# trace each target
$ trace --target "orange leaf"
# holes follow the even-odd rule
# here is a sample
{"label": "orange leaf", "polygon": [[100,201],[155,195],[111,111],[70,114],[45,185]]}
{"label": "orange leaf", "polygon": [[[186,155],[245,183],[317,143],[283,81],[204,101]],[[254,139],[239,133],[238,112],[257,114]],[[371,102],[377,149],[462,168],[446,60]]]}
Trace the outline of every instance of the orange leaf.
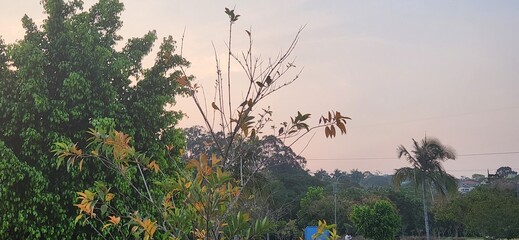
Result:
{"label": "orange leaf", "polygon": [[108,221],[115,225],[116,225],[120,222],[121,218],[122,217],[109,216],[110,219]]}
{"label": "orange leaf", "polygon": [[148,164],[148,168],[153,169],[155,173],[158,173],[159,169],[160,170],[159,166],[156,162],[156,161],[153,160],[153,161]]}

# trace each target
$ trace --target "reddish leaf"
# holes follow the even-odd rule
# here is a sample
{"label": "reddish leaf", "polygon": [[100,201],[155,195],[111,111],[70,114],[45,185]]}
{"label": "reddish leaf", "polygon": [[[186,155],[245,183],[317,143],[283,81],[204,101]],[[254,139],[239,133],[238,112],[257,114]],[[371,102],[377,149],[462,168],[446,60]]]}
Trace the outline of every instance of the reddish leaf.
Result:
{"label": "reddish leaf", "polygon": [[186,76],[184,76],[177,78],[178,85],[179,83],[182,86],[188,86],[189,84],[189,83]]}
{"label": "reddish leaf", "polygon": [[330,127],[325,127],[325,134],[326,138],[330,137],[331,132],[329,128]]}

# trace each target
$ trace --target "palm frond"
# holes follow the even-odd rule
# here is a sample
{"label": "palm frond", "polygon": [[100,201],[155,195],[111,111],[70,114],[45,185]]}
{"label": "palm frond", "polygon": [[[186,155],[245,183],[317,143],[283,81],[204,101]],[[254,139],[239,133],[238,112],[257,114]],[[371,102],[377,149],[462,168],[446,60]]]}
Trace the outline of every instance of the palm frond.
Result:
{"label": "palm frond", "polygon": [[419,179],[422,179],[423,175],[421,171],[418,170],[420,169],[408,167],[404,167],[395,170],[395,173],[392,179],[392,185],[397,189],[399,189],[402,183],[408,181],[410,181],[414,183],[416,188],[420,185],[422,181]]}
{"label": "palm frond", "polygon": [[418,162],[416,158],[410,153],[409,152],[405,147],[406,146],[401,145],[397,148],[398,158],[406,157],[405,158],[409,163],[415,167],[419,166],[417,164]]}
{"label": "palm frond", "polygon": [[457,181],[455,177],[449,174],[445,173],[443,175],[438,172],[434,172],[436,173],[432,173],[428,174],[428,180],[432,182],[434,185],[435,190],[440,194],[440,196],[444,197],[457,193]]}

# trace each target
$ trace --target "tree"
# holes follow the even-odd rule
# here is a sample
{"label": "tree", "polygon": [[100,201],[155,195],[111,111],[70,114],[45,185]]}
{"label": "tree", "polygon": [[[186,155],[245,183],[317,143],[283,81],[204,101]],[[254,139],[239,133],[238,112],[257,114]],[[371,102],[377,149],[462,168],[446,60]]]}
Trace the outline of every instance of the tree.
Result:
{"label": "tree", "polygon": [[19,161],[11,150],[6,147],[4,143],[0,140],[0,184],[0,203],[1,201],[0,212],[2,219],[0,226],[0,238],[4,239],[15,238],[35,238],[40,239],[50,235],[59,235],[65,230],[58,226],[49,226],[45,228],[39,227],[50,222],[56,221],[56,216],[50,215],[43,215],[41,209],[49,208],[53,212],[59,213],[61,211],[60,207],[50,203],[50,201],[57,201],[56,197],[46,192],[47,188],[47,184],[41,172],[38,171],[24,162]]}
{"label": "tree", "polygon": [[378,175],[369,175],[364,178],[360,181],[360,185],[367,188],[390,188],[391,186],[391,176],[384,175],[380,175],[376,174]]}
{"label": "tree", "polygon": [[[21,20],[26,33],[23,39],[6,47],[0,40],[0,123],[0,138],[22,164],[32,169],[34,176],[40,176],[41,200],[51,206],[41,208],[33,221],[28,221],[24,229],[30,237],[47,230],[45,237],[52,239],[81,238],[80,234],[92,235],[91,228],[80,228],[73,224],[76,210],[71,204],[76,191],[87,187],[99,180],[116,181],[117,177],[95,164],[82,165],[96,174],[88,176],[76,170],[69,174],[62,168],[56,168],[56,162],[49,149],[53,142],[65,140],[76,143],[81,147],[85,147],[84,133],[91,125],[114,126],[134,136],[132,142],[136,149],[148,151],[167,174],[175,170],[179,152],[183,145],[182,133],[174,127],[180,117],[180,113],[166,110],[164,107],[175,103],[175,96],[183,92],[176,80],[180,75],[179,66],[187,67],[190,63],[175,53],[175,41],[170,37],[164,38],[160,45],[154,65],[147,70],[142,67],[141,61],[150,51],[157,37],[155,31],[150,31],[140,38],[129,39],[120,51],[116,46],[123,38],[116,33],[122,25],[120,17],[124,5],[117,0],[100,0],[87,10],[83,10],[82,1],[46,0],[42,2],[47,17],[40,28],[27,15]],[[177,158],[166,158],[166,146],[175,146],[172,156],[176,154]],[[23,189],[16,189],[29,195],[31,189],[25,184],[14,184]],[[5,224],[10,218],[0,211],[0,223]],[[59,231],[50,231],[54,226],[61,226]]]}
{"label": "tree", "polygon": [[357,229],[357,231],[365,237],[370,239],[385,240],[390,240],[395,239],[396,234],[400,231],[400,219],[395,207],[387,200],[378,200],[376,202],[364,205],[357,205],[353,207],[353,210],[350,216]]}
{"label": "tree", "polygon": [[[177,78],[178,83],[188,89],[187,93],[193,100],[203,119],[206,128],[213,139],[212,143],[218,154],[222,157],[224,166],[243,166],[244,156],[248,151],[242,151],[248,140],[253,140],[259,135],[273,122],[271,109],[258,107],[267,97],[288,86],[299,78],[300,71],[290,78],[284,79],[296,66],[290,58],[299,40],[302,28],[298,31],[289,46],[277,56],[264,61],[260,57],[253,54],[253,40],[251,30],[245,30],[249,43],[248,49],[239,53],[232,49],[233,32],[233,26],[240,16],[231,9],[226,8],[225,12],[229,18],[228,42],[226,44],[226,72],[224,72],[219,57],[215,54],[217,73],[215,85],[215,91],[214,102],[204,104],[212,107],[210,113],[200,100],[200,85],[189,80],[193,79],[184,71],[184,76]],[[346,120],[351,118],[342,115],[339,111],[332,110],[321,116],[317,124],[313,125],[308,124],[311,114],[299,112],[288,121],[281,122],[279,126],[271,125],[272,129],[276,130],[278,138],[289,147],[315,129],[324,128],[326,137],[334,138],[338,133],[346,135]],[[231,64],[236,64],[244,72],[246,86],[242,89],[233,88]],[[240,173],[240,179],[242,186],[247,185],[248,179],[262,168],[256,167],[248,177]],[[243,96],[237,101],[233,100],[233,92]]]}
{"label": "tree", "polygon": [[451,204],[464,206],[463,211],[460,211],[466,229],[465,230],[466,235],[485,237],[486,236],[501,238],[511,239],[519,237],[519,200],[514,191],[501,190],[497,189],[477,188]]}
{"label": "tree", "polygon": [[418,235],[420,229],[422,229],[422,224],[420,224],[421,219],[423,219],[423,213],[421,212],[422,204],[419,197],[410,189],[402,189],[399,191],[395,191],[390,188],[378,189],[378,194],[386,198],[392,202],[397,209],[401,219],[402,230],[401,228],[402,235]]}
{"label": "tree", "polygon": [[429,138],[425,137],[420,143],[413,139],[413,149],[410,153],[402,144],[397,149],[399,158],[403,157],[413,166],[397,169],[393,178],[393,183],[395,187],[399,187],[403,181],[413,181],[416,187],[421,186],[422,198],[423,204],[424,222],[427,240],[430,239],[428,214],[427,205],[427,189],[434,188],[440,195],[445,196],[449,193],[455,193],[457,188],[456,185],[456,180],[453,176],[446,173],[441,163],[448,159],[455,159],[455,153],[453,149],[444,145],[438,140],[434,138]]}
{"label": "tree", "polygon": [[516,195],[516,191],[504,190],[486,186],[479,187],[468,193],[454,198],[447,202],[435,206],[435,217],[440,225],[445,228],[446,232],[452,234],[449,236],[459,236],[476,237],[490,239],[513,239],[519,237],[519,200]]}
{"label": "tree", "polygon": [[472,174],[471,178],[472,176],[472,180],[473,179],[479,182],[481,182],[486,179],[486,176],[482,174]]}
{"label": "tree", "polygon": [[357,169],[352,169],[350,172],[351,179],[353,183],[358,184],[364,179],[364,174],[360,171]]}
{"label": "tree", "polygon": [[300,199],[304,197],[307,191],[311,187],[322,187],[322,183],[317,179],[309,175],[307,171],[300,167],[294,167],[290,165],[276,165],[278,166],[273,166],[265,173],[266,177],[265,190],[269,192],[269,196],[270,208],[277,213],[277,219],[288,221],[292,219],[297,219],[297,214],[301,207],[300,204]]}
{"label": "tree", "polygon": [[[229,162],[224,167],[240,177],[240,171],[248,172],[248,176],[254,171],[265,170],[280,165],[288,165],[294,167],[304,168],[306,162],[305,158],[295,153],[294,150],[277,137],[273,135],[266,135],[261,137],[259,136],[252,138],[244,139],[239,148],[232,150],[241,156],[240,162]],[[215,143],[210,133],[200,126],[194,126],[184,130],[187,143],[186,151],[187,151],[186,159],[191,158],[197,158],[200,154],[213,153],[221,157],[220,152],[216,150],[216,145],[223,144],[226,140],[221,132],[216,133],[218,144]]]}
{"label": "tree", "polygon": [[[225,8],[225,12],[229,18],[228,40],[226,44],[225,67],[223,67],[215,49],[216,70],[217,74],[214,86],[215,94],[212,102],[202,102],[206,97],[201,98],[200,85],[194,82],[192,77],[185,71],[183,76],[177,79],[180,85],[188,89],[188,95],[192,98],[204,121],[204,125],[213,141],[207,141],[222,159],[222,165],[224,169],[240,174],[238,178],[241,186],[245,189],[256,179],[258,172],[266,169],[268,173],[293,164],[290,169],[296,172],[303,170],[300,165],[304,163],[304,159],[295,154],[289,147],[315,129],[323,128],[326,137],[332,138],[340,134],[346,134],[346,120],[351,118],[342,115],[339,111],[330,111],[320,117],[315,125],[311,125],[309,121],[311,114],[298,112],[290,120],[282,122],[278,125],[272,125],[272,112],[269,107],[261,108],[261,103],[269,96],[288,86],[299,78],[300,71],[295,73],[293,77],[287,77],[296,66],[290,58],[299,40],[302,28],[298,31],[289,46],[277,56],[264,60],[258,55],[253,54],[253,42],[251,30],[244,30],[249,42],[248,49],[241,52],[233,51],[233,26],[240,16],[232,9]],[[241,75],[246,77],[239,81],[246,84],[245,88],[237,89],[233,83],[232,64],[243,70]],[[262,148],[254,146],[261,145],[260,137],[269,126],[276,132],[276,136],[263,138],[269,143]],[[242,198],[237,196],[236,201],[231,203],[231,209],[236,207]],[[232,96],[243,96],[237,100]],[[210,106],[210,111],[204,106]],[[288,159],[297,161],[286,161]]]}
{"label": "tree", "polygon": [[315,177],[320,180],[323,181],[331,181],[331,177],[328,172],[327,173],[324,169],[320,169],[318,170],[314,173],[314,177]]}
{"label": "tree", "polygon": [[506,166],[505,167],[501,167],[496,170],[496,175],[501,178],[506,178],[510,175],[517,175],[517,172],[512,170],[510,167]]}
{"label": "tree", "polygon": [[306,194],[300,200],[300,208],[297,214],[300,228],[307,226],[317,225],[318,220],[325,220],[329,222],[333,222],[333,197],[329,195],[324,195],[324,189],[321,187],[308,187]]}
{"label": "tree", "polygon": [[450,200],[450,201],[437,204],[434,208],[434,218],[439,228],[444,232],[446,236],[452,236],[456,237],[460,236],[463,232],[464,228],[464,219],[469,206],[465,196],[458,196]]}

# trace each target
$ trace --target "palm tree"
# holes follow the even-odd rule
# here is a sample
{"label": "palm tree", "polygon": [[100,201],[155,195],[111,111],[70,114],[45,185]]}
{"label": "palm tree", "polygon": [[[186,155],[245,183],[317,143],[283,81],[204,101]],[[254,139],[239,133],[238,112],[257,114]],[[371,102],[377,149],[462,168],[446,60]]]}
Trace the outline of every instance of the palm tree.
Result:
{"label": "palm tree", "polygon": [[455,159],[455,152],[451,147],[443,145],[440,141],[434,138],[429,138],[425,137],[420,143],[413,139],[414,145],[414,149],[410,153],[402,144],[397,148],[399,158],[404,157],[413,167],[404,167],[396,170],[393,179],[393,185],[398,188],[405,181],[412,181],[417,188],[421,185],[422,195],[424,219],[427,240],[430,240],[428,213],[426,199],[426,188],[433,188],[442,196],[446,196],[451,192],[456,192],[456,179],[451,175],[446,173],[441,163],[448,159]]}

